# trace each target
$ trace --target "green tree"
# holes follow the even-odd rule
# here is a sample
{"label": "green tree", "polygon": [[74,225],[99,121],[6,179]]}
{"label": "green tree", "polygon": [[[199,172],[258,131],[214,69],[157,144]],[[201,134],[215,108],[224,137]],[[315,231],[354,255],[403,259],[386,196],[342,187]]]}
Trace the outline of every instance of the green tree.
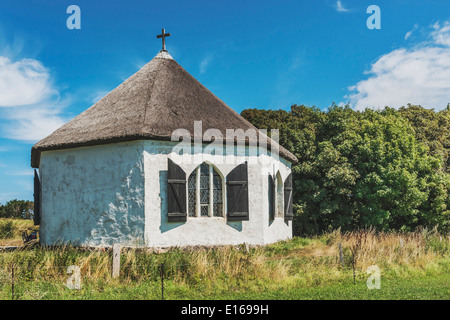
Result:
{"label": "green tree", "polygon": [[444,165],[443,170],[450,173],[450,110],[444,110],[436,113],[433,109],[426,109],[420,106],[408,105],[408,107],[403,107],[399,109],[399,114],[410,122],[415,132],[416,139],[428,147],[429,153],[438,158],[442,159]]}
{"label": "green tree", "polygon": [[449,194],[450,181],[447,167],[449,140],[448,134],[449,112],[445,111],[438,113],[415,106],[410,106],[397,110],[389,108],[379,111],[368,109],[361,112],[352,110],[349,106],[337,106],[333,104],[328,110],[322,111],[314,107],[292,105],[290,112],[252,109],[244,110],[241,114],[258,128],[280,129],[280,143],[296,155],[300,162],[292,167],[294,182],[294,208],[295,212],[294,229],[295,234],[319,233],[326,230],[338,228],[349,230],[360,227],[372,226],[380,230],[410,230],[420,226],[440,226],[441,230],[448,230],[450,209]]}
{"label": "green tree", "polygon": [[1,217],[8,218],[13,218],[32,219],[33,216],[34,202],[30,201],[21,200],[13,199],[15,200],[8,201],[0,210]]}

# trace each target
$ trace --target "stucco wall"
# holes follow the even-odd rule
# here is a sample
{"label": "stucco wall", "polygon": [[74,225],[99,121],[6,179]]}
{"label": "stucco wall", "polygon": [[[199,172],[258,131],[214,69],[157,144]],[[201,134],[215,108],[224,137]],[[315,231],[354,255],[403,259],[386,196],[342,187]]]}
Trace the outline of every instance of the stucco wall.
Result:
{"label": "stucco wall", "polygon": [[[264,212],[264,222],[263,226],[264,240],[265,244],[273,243],[282,240],[292,238],[292,221],[284,221],[284,213],[282,213],[282,217],[275,217],[275,219],[270,219],[269,214],[269,202],[266,194],[266,198]],[[263,155],[262,157],[266,157],[272,168],[267,171],[267,174],[271,174],[276,181],[276,175],[280,174],[283,183],[291,172],[291,164],[282,158],[276,159]],[[278,203],[284,212],[284,195],[275,197],[276,207]],[[264,176],[262,190],[268,190],[269,184],[267,176]],[[284,188],[283,184],[279,187]]]}
{"label": "stucco wall", "polygon": [[137,242],[142,243],[144,228],[144,167],[142,159],[143,147],[143,142],[133,142],[109,145],[43,152],[39,169],[42,186],[42,219],[40,229],[40,238],[42,243],[51,244],[61,241],[95,246],[102,245],[110,245],[116,242],[132,245]]}
{"label": "stucco wall", "polygon": [[[287,223],[282,219],[269,220],[268,210],[269,206],[268,191],[268,174],[279,170],[285,179],[290,171],[290,164],[265,155],[257,155],[257,151],[250,153],[247,147],[247,156],[241,155],[236,151],[234,155],[227,156],[206,154],[188,155],[179,155],[173,151],[174,144],[163,143],[155,141],[146,141],[144,149],[145,184],[146,210],[145,239],[146,245],[159,247],[195,245],[236,244],[244,243],[255,244],[266,244],[292,237],[292,222]],[[198,165],[204,162],[214,165],[218,172],[224,177],[238,165],[246,161],[248,161],[249,221],[235,222],[227,222],[226,218],[212,217],[188,217],[186,223],[167,222],[167,180],[168,156],[185,171],[187,178]],[[225,213],[226,211],[226,198],[225,203]],[[249,153],[254,155],[248,157]]]}
{"label": "stucco wall", "polygon": [[[193,159],[190,155],[178,155],[172,147],[177,143],[152,141],[137,141],[132,142],[45,152],[41,155],[40,173],[42,185],[42,216],[40,238],[43,244],[52,244],[59,241],[96,246],[117,243],[124,245],[152,246],[157,247],[204,245],[219,245],[248,243],[261,245],[292,237],[292,222],[285,222],[283,218],[269,219],[268,174],[274,175],[279,172],[283,180],[287,177],[290,171],[290,164],[283,159],[277,159],[246,148],[247,156],[238,152],[225,156],[198,153]],[[185,223],[169,223],[167,217],[167,180],[168,156],[181,167],[188,176],[202,162],[213,164],[219,173],[224,177],[239,164],[248,161],[249,221],[227,222],[226,217],[189,217]],[[224,216],[226,212],[226,198],[225,203]]]}

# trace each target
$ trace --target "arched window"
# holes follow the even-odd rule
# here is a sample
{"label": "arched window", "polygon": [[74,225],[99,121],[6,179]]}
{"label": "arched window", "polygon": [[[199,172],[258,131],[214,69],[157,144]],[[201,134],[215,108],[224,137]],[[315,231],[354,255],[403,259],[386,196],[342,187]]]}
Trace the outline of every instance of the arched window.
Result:
{"label": "arched window", "polygon": [[218,217],[223,217],[224,208],[223,207],[223,180],[221,176],[213,166],[205,163],[203,163],[192,172],[188,179],[188,212],[190,217],[209,217],[213,216]]}
{"label": "arched window", "polygon": [[277,218],[281,218],[283,217],[284,207],[284,196],[283,183],[280,172],[278,171],[275,178],[276,192],[275,217]]}

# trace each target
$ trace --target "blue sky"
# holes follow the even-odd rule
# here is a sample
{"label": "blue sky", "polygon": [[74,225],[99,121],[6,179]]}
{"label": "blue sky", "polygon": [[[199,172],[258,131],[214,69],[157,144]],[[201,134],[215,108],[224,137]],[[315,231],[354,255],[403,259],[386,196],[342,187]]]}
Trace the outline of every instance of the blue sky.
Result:
{"label": "blue sky", "polygon": [[[32,170],[30,166],[30,150],[32,145],[87,108],[130,76],[158,53],[162,43],[156,37],[163,27],[173,35],[167,39],[167,49],[177,62],[221,99],[238,112],[246,108],[288,109],[293,104],[313,105],[325,109],[333,103],[348,103],[357,110],[367,107],[378,108],[387,105],[395,107],[413,103],[436,109],[443,109],[450,100],[450,2],[446,0],[382,0],[248,1],[213,0],[205,1],[150,1],[138,0],[116,1],[15,0],[0,2],[0,204],[15,198],[32,200]],[[70,15],[65,12],[71,4],[81,8],[81,30],[69,30],[65,23]],[[365,12],[370,5],[377,5],[381,11],[381,29],[367,29],[366,21],[372,15]]]}

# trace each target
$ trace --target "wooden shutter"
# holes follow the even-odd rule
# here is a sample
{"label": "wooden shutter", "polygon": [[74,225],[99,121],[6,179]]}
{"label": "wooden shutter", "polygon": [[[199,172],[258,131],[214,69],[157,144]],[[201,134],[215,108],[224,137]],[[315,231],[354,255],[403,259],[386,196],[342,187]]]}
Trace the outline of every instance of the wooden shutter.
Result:
{"label": "wooden shutter", "polygon": [[268,178],[268,190],[269,210],[269,218],[270,220],[274,220],[275,216],[275,193],[276,195],[274,179],[269,173]]}
{"label": "wooden shutter", "polygon": [[168,222],[185,222],[187,218],[186,201],[186,174],[182,168],[176,164],[170,159],[168,159]]}
{"label": "wooden shutter", "polygon": [[34,216],[33,214],[34,225],[40,225],[41,215],[41,203],[40,205],[41,199],[41,185],[39,177],[35,168],[34,173]]}
{"label": "wooden shutter", "polygon": [[284,212],[285,220],[288,221],[292,221],[293,219],[293,189],[292,176],[292,172],[286,179],[284,185]]}
{"label": "wooden shutter", "polygon": [[248,180],[247,161],[232,170],[226,177],[227,181],[227,219],[230,221],[236,221],[249,220],[248,187]]}

